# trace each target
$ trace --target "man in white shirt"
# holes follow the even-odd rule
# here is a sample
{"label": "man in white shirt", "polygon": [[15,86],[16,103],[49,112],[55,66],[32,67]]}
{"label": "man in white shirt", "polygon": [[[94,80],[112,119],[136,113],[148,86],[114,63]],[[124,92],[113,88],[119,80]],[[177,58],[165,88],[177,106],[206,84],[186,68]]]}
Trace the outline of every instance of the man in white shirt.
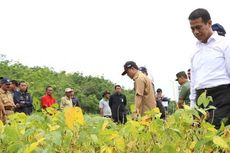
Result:
{"label": "man in white shirt", "polygon": [[105,91],[102,96],[104,97],[100,100],[99,104],[100,114],[100,115],[104,117],[111,118],[112,115],[111,110],[109,104],[110,93],[109,91]]}
{"label": "man in white shirt", "polygon": [[212,23],[210,15],[208,11],[204,9],[196,9],[189,15],[189,19],[191,30],[194,35],[198,40],[197,45],[197,49],[191,60],[191,93],[190,100],[194,103],[200,95],[202,93],[206,90],[207,92],[207,96],[211,96],[214,100],[210,104],[217,108],[214,110],[209,110],[209,114],[208,121],[213,124],[214,124],[216,128],[220,127],[222,119],[227,118],[225,125],[230,125],[230,46],[227,42],[225,37],[220,36],[212,30]]}

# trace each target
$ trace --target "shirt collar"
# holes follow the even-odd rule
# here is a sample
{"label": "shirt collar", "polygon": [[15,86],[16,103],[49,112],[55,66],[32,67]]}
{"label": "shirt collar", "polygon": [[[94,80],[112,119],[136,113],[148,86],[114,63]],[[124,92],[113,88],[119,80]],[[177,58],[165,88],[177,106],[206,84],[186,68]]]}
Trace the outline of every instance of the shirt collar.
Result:
{"label": "shirt collar", "polygon": [[140,73],[143,73],[139,71],[136,71],[138,72],[134,75],[133,80],[137,79],[139,77]]}
{"label": "shirt collar", "polygon": [[[207,41],[207,43],[204,44],[207,44],[208,44],[212,42],[213,41],[217,40],[219,36],[215,30],[212,35],[211,35]],[[202,43],[202,42],[198,40],[196,44],[198,46],[202,45],[203,44],[205,43]]]}

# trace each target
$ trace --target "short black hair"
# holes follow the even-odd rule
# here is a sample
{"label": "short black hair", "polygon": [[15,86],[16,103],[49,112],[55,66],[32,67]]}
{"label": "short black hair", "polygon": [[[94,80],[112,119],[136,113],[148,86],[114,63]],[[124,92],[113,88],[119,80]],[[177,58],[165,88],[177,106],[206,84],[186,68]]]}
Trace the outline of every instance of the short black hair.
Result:
{"label": "short black hair", "polygon": [[15,85],[17,88],[19,86],[19,82],[16,80],[11,80],[11,83]]}
{"label": "short black hair", "polygon": [[121,87],[120,85],[119,85],[115,85],[115,89],[118,87],[122,88]]}
{"label": "short black hair", "polygon": [[24,81],[19,81],[18,85],[20,85],[22,83],[27,83]]}
{"label": "short black hair", "polygon": [[190,14],[188,19],[191,20],[197,19],[201,17],[203,22],[206,24],[211,18],[209,13],[206,9],[200,8],[197,9],[191,12],[191,14]]}
{"label": "short black hair", "polygon": [[162,92],[162,90],[163,89],[159,88],[155,91],[158,92]]}
{"label": "short black hair", "polygon": [[49,89],[47,88],[51,88],[53,87],[49,85],[49,86],[46,87],[46,91]]}

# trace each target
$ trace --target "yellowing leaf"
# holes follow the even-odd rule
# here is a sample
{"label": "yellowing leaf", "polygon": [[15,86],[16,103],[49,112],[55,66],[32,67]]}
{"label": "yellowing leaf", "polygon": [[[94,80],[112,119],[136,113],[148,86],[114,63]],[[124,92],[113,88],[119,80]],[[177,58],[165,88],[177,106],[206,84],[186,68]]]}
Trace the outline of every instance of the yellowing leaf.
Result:
{"label": "yellowing leaf", "polygon": [[196,141],[193,141],[190,146],[191,151],[193,148],[194,150],[195,144],[196,146]]}
{"label": "yellowing leaf", "polygon": [[150,116],[146,115],[142,117],[140,124],[145,125],[149,125],[152,120],[152,118]]}
{"label": "yellowing leaf", "polygon": [[115,140],[116,147],[119,151],[120,152],[125,152],[125,142],[123,138],[121,137],[117,137]]}
{"label": "yellowing leaf", "polygon": [[109,123],[109,121],[107,120],[105,120],[102,126],[101,130],[104,131]]}
{"label": "yellowing leaf", "polygon": [[184,106],[184,109],[191,109],[190,106],[186,105],[182,105]]}
{"label": "yellowing leaf", "polygon": [[107,149],[107,146],[101,146],[100,151],[100,153],[104,153]]}
{"label": "yellowing leaf", "polygon": [[85,124],[84,123],[84,118],[81,108],[77,107],[68,107],[64,109],[65,122],[67,126],[71,129],[73,129],[74,125],[77,123],[81,125]]}
{"label": "yellowing leaf", "polygon": [[61,126],[57,125],[48,125],[51,132],[52,131],[56,130]]}
{"label": "yellowing leaf", "polygon": [[3,125],[3,123],[0,119],[0,129]]}
{"label": "yellowing leaf", "polygon": [[24,153],[30,153],[38,146],[40,142],[41,142],[46,138],[42,138],[40,139],[36,142],[33,143],[28,147],[24,150]]}
{"label": "yellowing leaf", "polygon": [[160,113],[160,111],[158,107],[156,107],[152,110],[156,113]]}
{"label": "yellowing leaf", "polygon": [[229,147],[227,143],[220,137],[218,136],[214,136],[213,139],[214,144],[215,144],[223,148],[228,148]]}
{"label": "yellowing leaf", "polygon": [[115,132],[111,133],[111,135],[109,137],[110,141],[111,140],[117,137],[119,135]]}

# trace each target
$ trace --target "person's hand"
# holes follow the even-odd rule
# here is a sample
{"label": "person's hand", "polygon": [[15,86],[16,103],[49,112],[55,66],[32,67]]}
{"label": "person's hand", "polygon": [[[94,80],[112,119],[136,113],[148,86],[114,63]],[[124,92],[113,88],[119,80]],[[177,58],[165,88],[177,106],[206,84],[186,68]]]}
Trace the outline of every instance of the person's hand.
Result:
{"label": "person's hand", "polygon": [[140,119],[140,114],[139,109],[135,109],[137,110],[133,113],[132,112],[131,118],[132,116],[132,120],[138,121],[139,117]]}
{"label": "person's hand", "polygon": [[16,108],[20,108],[20,104],[18,102],[16,105]]}
{"label": "person's hand", "polygon": [[178,101],[178,108],[180,109],[184,109],[183,103],[179,103]]}

